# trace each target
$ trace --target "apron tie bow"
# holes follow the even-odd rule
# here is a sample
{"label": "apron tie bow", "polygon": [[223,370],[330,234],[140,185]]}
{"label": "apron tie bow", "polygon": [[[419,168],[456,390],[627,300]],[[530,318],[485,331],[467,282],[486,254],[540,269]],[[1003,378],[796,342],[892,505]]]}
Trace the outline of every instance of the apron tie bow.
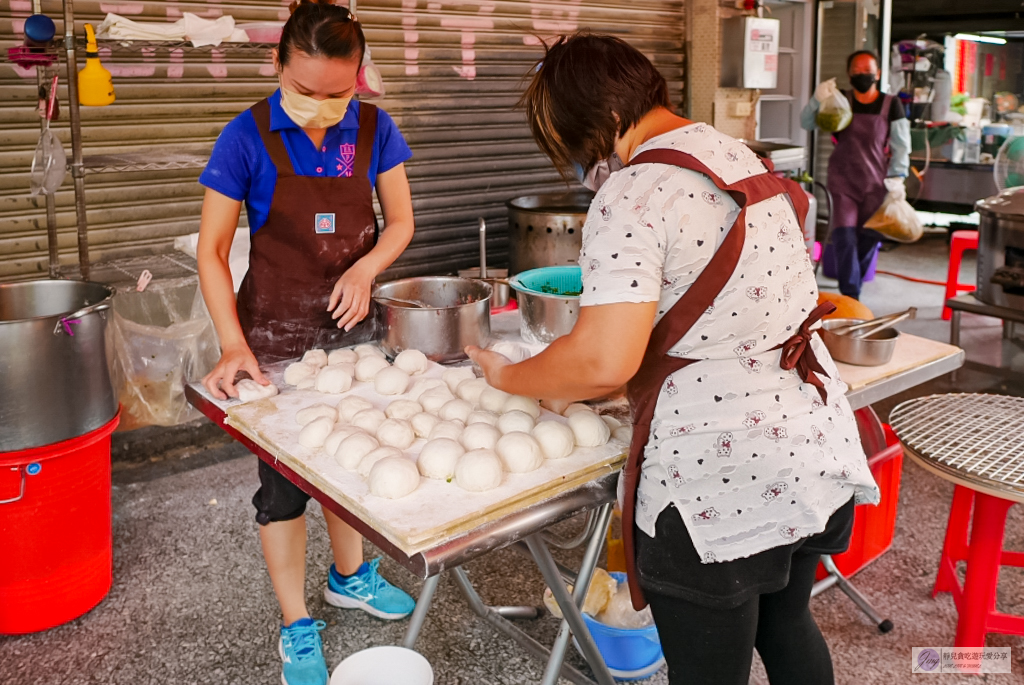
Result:
{"label": "apron tie bow", "polygon": [[785,370],[796,370],[802,381],[810,384],[816,388],[823,402],[827,403],[827,394],[821,377],[830,378],[827,373],[818,361],[811,346],[811,337],[814,332],[809,329],[824,316],[833,312],[836,308],[832,302],[824,302],[816,307],[808,316],[800,326],[797,332],[783,343],[773,349],[781,349],[780,366]]}

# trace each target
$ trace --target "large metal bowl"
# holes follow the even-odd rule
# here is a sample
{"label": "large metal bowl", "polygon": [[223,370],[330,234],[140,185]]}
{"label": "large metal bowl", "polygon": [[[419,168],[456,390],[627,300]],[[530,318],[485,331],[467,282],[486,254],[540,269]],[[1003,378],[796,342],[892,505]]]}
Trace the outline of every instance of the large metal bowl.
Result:
{"label": "large metal bowl", "polygon": [[886,364],[890,361],[900,334],[896,329],[890,328],[862,338],[855,338],[849,335],[839,335],[832,333],[831,329],[863,322],[863,319],[841,318],[823,320],[820,335],[824,343],[834,360],[854,365],[865,366],[877,366]]}
{"label": "large metal bowl", "polygon": [[[490,302],[492,291],[491,285],[479,280],[450,277],[416,277],[380,284],[374,289],[373,296],[378,308],[378,318],[382,334],[381,347],[391,357],[407,349],[418,349],[431,360],[442,363],[466,360],[465,347],[469,345],[484,347],[488,344],[490,336]],[[383,298],[395,298],[422,303],[424,307],[403,305]]]}
{"label": "large metal bowl", "polygon": [[514,277],[510,282],[517,295],[518,306],[521,317],[521,335],[525,342],[547,344],[571,332],[579,316],[579,297],[563,296],[539,292],[522,288]]}
{"label": "large metal bowl", "polygon": [[510,288],[508,282],[508,269],[487,269],[488,276],[484,279],[480,279],[480,270],[478,266],[470,269],[458,270],[458,277],[463,278],[482,280],[492,286],[492,291],[491,310],[502,309],[508,305],[510,297]]}

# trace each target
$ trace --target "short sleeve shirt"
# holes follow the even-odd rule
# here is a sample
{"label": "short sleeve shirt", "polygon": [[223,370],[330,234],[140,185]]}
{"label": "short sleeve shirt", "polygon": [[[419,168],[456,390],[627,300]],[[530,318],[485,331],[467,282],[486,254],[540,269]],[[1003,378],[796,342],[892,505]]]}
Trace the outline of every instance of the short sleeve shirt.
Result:
{"label": "short sleeve shirt", "polygon": [[[798,221],[786,197],[781,195],[747,207],[745,240],[738,266],[713,304],[671,350],[672,355],[701,360],[668,376],[658,398],[638,490],[635,524],[653,538],[658,515],[670,504],[676,505],[704,562],[725,561],[751,555],[822,531],[830,515],[849,500],[878,501],[878,492],[866,463],[853,415],[834,364],[817,336],[811,344],[826,373],[827,404],[794,372],[781,369],[779,345],[793,334],[817,303],[818,292]],[[580,263],[583,273],[582,307],[625,302],[658,302],[657,321],[684,295],[710,261],[740,211],[736,202],[702,173],[662,164],[643,164],[613,173],[594,199],[585,225]],[[705,124],[694,124],[651,139],[635,152],[667,147],[692,154],[728,183],[764,172],[764,166],[746,146]]]}
{"label": "short sleeve shirt", "polygon": [[[235,200],[245,202],[250,231],[254,233],[265,224],[269,212],[277,177],[277,171],[262,141],[251,111],[247,109],[226,125],[217,140],[208,163],[199,180],[202,185]],[[281,133],[288,154],[296,173],[302,176],[351,176],[354,170],[355,151],[359,128],[360,102],[352,100],[342,121],[328,129],[321,147],[316,148],[308,136],[287,114],[281,106],[281,97],[279,89],[270,98],[270,129]],[[370,184],[374,186],[377,176],[409,160],[413,154],[392,118],[383,110],[378,108],[377,125],[369,171]]]}

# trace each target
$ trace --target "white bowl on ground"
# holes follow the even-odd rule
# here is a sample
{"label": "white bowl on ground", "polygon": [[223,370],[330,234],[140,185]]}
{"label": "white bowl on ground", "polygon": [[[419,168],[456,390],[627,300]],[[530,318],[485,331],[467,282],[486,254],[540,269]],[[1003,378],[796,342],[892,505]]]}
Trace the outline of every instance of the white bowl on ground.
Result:
{"label": "white bowl on ground", "polygon": [[396,646],[381,646],[367,649],[354,653],[342,661],[334,670],[329,685],[433,685],[434,680],[432,668],[427,660],[416,651]]}

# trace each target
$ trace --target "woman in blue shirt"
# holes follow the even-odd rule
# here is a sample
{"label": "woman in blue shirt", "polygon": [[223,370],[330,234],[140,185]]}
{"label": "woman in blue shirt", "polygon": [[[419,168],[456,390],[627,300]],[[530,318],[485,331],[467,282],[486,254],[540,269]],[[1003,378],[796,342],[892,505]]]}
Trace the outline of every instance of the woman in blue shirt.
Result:
{"label": "woman in blue shirt", "polygon": [[[391,118],[373,105],[352,100],[366,42],[360,26],[347,9],[323,0],[295,1],[274,57],[281,88],[227,124],[199,181],[206,187],[197,253],[202,291],[222,344],[222,358],[203,383],[216,398],[236,397],[235,376],[240,370],[266,385],[259,365],[299,356],[309,348],[342,346],[368,339],[373,332],[361,324],[369,311],[372,282],[407,247],[415,230],[410,191],[404,165],[412,153]],[[328,677],[319,632],[325,624],[312,621],[305,604],[306,494],[263,461],[259,461],[260,488],[254,497],[265,560],[284,616],[279,649],[283,662],[283,682],[287,685],[326,685]],[[377,562],[363,563],[361,535],[325,509],[335,564],[329,570],[325,600],[335,606],[361,609],[383,619],[403,618],[413,611],[414,600],[379,576]],[[251,234],[250,264],[236,301],[227,258],[244,201]],[[384,229],[378,240],[372,196],[375,186],[385,218]]]}

